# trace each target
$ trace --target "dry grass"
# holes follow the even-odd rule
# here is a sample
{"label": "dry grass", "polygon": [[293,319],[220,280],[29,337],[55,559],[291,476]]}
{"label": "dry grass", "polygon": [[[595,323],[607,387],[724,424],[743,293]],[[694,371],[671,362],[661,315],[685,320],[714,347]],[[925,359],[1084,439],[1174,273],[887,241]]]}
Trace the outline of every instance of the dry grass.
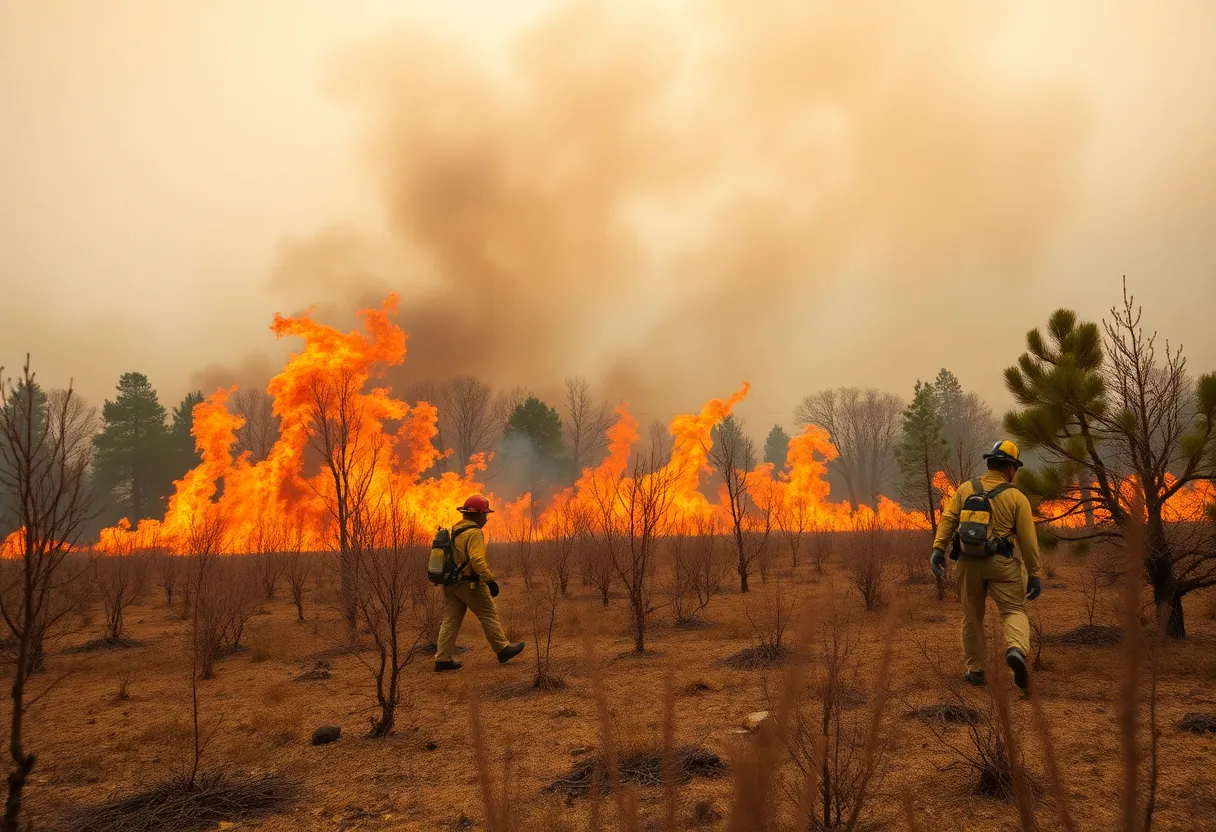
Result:
{"label": "dry grass", "polygon": [[[374,694],[357,654],[334,648],[344,640],[336,612],[312,591],[308,624],[299,624],[289,597],[270,602],[244,635],[252,650],[223,659],[199,688],[210,762],[305,777],[299,810],[241,825],[264,832],[317,832],[339,828],[453,828],[462,815],[480,829],[663,829],[673,811],[678,828],[693,827],[701,803],[710,829],[753,829],[766,818],[786,824],[821,802],[802,806],[802,796],[822,793],[820,767],[796,770],[780,731],[793,727],[797,710],[813,717],[822,704],[821,663],[805,650],[807,632],[835,603],[857,622],[856,680],[841,687],[843,723],[860,771],[869,747],[882,759],[865,787],[855,827],[998,830],[1021,824],[1018,803],[973,799],[962,779],[942,774],[958,756],[935,738],[934,730],[965,746],[969,729],[947,705],[985,711],[984,690],[964,688],[957,703],[915,650],[914,640],[932,644],[948,678],[960,676],[956,603],[935,601],[933,584],[887,584],[898,627],[888,640],[889,614],[867,614],[861,596],[849,587],[844,541],[813,584],[814,561],[804,548],[804,562],[779,591],[803,618],[791,626],[784,662],[762,673],[724,666],[722,659],[758,644],[745,602],[754,617],[787,565],[774,561],[768,585],[755,584],[749,598],[728,589],[705,610],[708,629],[677,629],[660,610],[646,643],[655,655],[640,661],[599,661],[631,649],[626,604],[619,597],[603,608],[597,588],[572,580],[554,625],[553,661],[568,685],[542,694],[499,699],[494,691],[530,684],[536,671],[532,658],[498,666],[471,616],[461,635],[465,668],[458,674],[434,674],[426,661],[405,670],[412,706],[400,713],[396,734],[379,745],[360,739]],[[1122,829],[1125,766],[1120,719],[1131,718],[1137,753],[1137,817],[1142,824],[1150,794],[1153,710],[1158,724],[1154,829],[1189,828],[1196,811],[1216,802],[1216,751],[1206,737],[1176,729],[1187,713],[1216,713],[1216,624],[1188,603],[1190,640],[1156,649],[1152,627],[1144,634],[1135,710],[1125,710],[1123,648],[1051,645],[1031,700],[1011,695],[1005,705],[1025,768],[1037,773],[1030,809],[1038,829],[1069,828],[1061,818],[1066,811],[1079,829]],[[190,742],[188,681],[180,670],[186,624],[164,619],[162,596],[151,593],[131,610],[130,636],[142,645],[123,651],[76,655],[86,660],[30,710],[30,745],[39,758],[27,805],[38,828],[49,828],[73,806],[97,804],[155,782],[180,763],[174,750]],[[686,779],[659,765],[659,785],[641,785],[609,767],[641,751],[667,759],[684,746],[698,746],[730,764],[727,777]],[[1083,565],[1064,561],[1056,568],[1069,589],[1049,591],[1031,606],[1045,633],[1064,634],[1084,624]],[[582,762],[599,758],[604,774],[572,805],[545,788]],[[532,628],[521,578],[503,580],[503,606],[516,605],[519,630]],[[894,713],[873,685],[889,642],[891,659],[888,688],[907,706]],[[758,735],[735,735],[747,713],[769,709],[778,716]],[[344,740],[314,749],[306,739],[321,724],[343,725]],[[493,822],[473,773],[481,753],[496,817]],[[813,718],[804,760],[821,760],[825,744]],[[481,730],[474,733],[468,716],[472,689],[481,689]],[[292,679],[318,667],[331,677],[296,685]],[[59,653],[50,656],[47,682],[70,662]],[[126,700],[118,700],[124,662],[133,668]],[[991,673],[1011,693],[1002,661]],[[877,708],[880,741],[869,742]],[[1123,611],[1109,623],[1124,631]],[[270,655],[254,661],[263,640]]]}

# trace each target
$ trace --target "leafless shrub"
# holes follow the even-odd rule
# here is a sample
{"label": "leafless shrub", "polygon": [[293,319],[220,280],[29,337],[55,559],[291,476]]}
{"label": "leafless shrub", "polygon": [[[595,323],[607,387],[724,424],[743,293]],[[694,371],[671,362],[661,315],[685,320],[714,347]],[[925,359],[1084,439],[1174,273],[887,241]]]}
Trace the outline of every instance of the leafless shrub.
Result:
{"label": "leafless shrub", "polygon": [[829,562],[835,548],[836,534],[824,521],[815,521],[808,531],[808,551],[817,574],[822,576],[826,564]]}
{"label": "leafless shrub", "polygon": [[401,673],[414,657],[423,632],[416,619],[410,619],[415,585],[422,578],[419,567],[425,560],[423,534],[414,517],[405,511],[391,488],[382,503],[368,512],[358,525],[360,530],[354,542],[359,557],[357,607],[376,648],[376,661],[369,662],[358,656],[375,678],[379,715],[371,721],[369,737],[374,739],[388,736],[394,730],[396,710],[402,696]]}
{"label": "leafless shrub", "polygon": [[811,681],[820,701],[805,704],[791,703],[787,725],[782,740],[799,775],[786,784],[786,792],[799,809],[799,819],[806,818],[802,828],[853,828],[863,809],[864,798],[873,781],[885,774],[886,762],[882,744],[875,742],[887,695],[887,671],[892,633],[889,624],[884,658],[873,681],[872,710],[868,713],[849,707],[861,680],[858,664],[853,657],[860,640],[860,628],[845,609],[835,608],[809,634],[812,643],[805,647],[810,666],[820,673]]}
{"label": "leafless shrub", "polygon": [[551,650],[558,603],[562,595],[559,581],[551,579],[536,582],[529,599],[533,641],[535,645],[536,671],[531,687],[537,690],[551,690],[565,687],[564,681],[552,672],[551,663],[552,655]]}
{"label": "leafless shrub", "polygon": [[137,602],[143,591],[151,560],[156,549],[154,543],[149,546],[141,545],[137,537],[126,540],[112,552],[94,561],[94,583],[103,603],[106,619],[105,640],[116,645],[124,642],[124,612]]}
{"label": "leafless shrub", "polygon": [[793,621],[794,599],[783,595],[781,582],[774,582],[772,592],[764,593],[760,598],[744,603],[744,613],[749,625],[751,635],[756,644],[730,656],[724,662],[727,666],[743,669],[755,669],[769,666],[783,661],[789,652],[785,641]]}
{"label": "leafless shrub", "polygon": [[174,596],[180,577],[182,560],[179,556],[165,552],[161,552],[154,557],[153,561],[156,568],[157,583],[163,593],[166,607],[172,607]]}
{"label": "leafless shrub", "polygon": [[883,543],[883,532],[875,519],[863,523],[859,529],[849,535],[848,567],[850,583],[863,600],[867,611],[872,611],[881,606],[885,599],[887,565]]}

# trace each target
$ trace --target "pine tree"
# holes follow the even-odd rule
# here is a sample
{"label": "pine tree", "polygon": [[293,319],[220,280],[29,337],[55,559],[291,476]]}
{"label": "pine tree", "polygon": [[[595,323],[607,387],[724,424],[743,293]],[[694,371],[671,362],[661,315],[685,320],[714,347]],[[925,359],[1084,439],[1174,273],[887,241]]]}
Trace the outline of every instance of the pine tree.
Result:
{"label": "pine tree", "polygon": [[933,483],[934,475],[943,465],[948,449],[945,439],[940,397],[934,384],[916,381],[913,400],[903,412],[903,434],[896,453],[902,476],[902,492],[904,497],[926,516],[935,534],[937,526],[938,493]]}
{"label": "pine tree", "polygon": [[167,494],[169,482],[165,475],[165,460],[167,449],[166,413],[148,379],[141,373],[129,372],[120,377],[115,401],[106,400],[102,412],[104,427],[94,440],[97,453],[95,462],[96,484],[101,492],[109,495],[111,504],[122,511],[132,523],[145,518],[162,516],[161,498]]}
{"label": "pine tree", "polygon": [[1156,353],[1156,334],[1146,335],[1140,325],[1140,310],[1125,291],[1122,308],[1113,308],[1101,331],[1096,323],[1078,321],[1074,311],[1061,308],[1049,318],[1046,338],[1037,328],[1026,335],[1027,351],[1005,373],[1005,382],[1020,408],[1005,415],[1005,427],[1029,449],[1039,449],[1047,463],[1040,471],[1023,470],[1019,483],[1031,494],[1054,500],[1052,517],[1075,516],[1093,506],[1109,521],[1068,532],[1069,537],[1116,537],[1142,522],[1145,569],[1157,607],[1167,615],[1167,633],[1176,638],[1186,637],[1182,601],[1185,594],[1216,584],[1216,555],[1206,546],[1170,532],[1173,524],[1166,512],[1167,501],[1188,483],[1216,478],[1216,373],[1190,379],[1180,348]]}
{"label": "pine tree", "polygon": [[766,438],[765,444],[764,461],[773,465],[777,469],[781,469],[785,464],[790,438],[786,431],[779,425],[774,424]]}
{"label": "pine tree", "polygon": [[504,434],[508,462],[522,463],[521,467],[526,471],[528,486],[535,492],[542,484],[561,477],[565,449],[562,437],[562,423],[557,411],[535,397],[529,397],[515,408],[508,421]]}

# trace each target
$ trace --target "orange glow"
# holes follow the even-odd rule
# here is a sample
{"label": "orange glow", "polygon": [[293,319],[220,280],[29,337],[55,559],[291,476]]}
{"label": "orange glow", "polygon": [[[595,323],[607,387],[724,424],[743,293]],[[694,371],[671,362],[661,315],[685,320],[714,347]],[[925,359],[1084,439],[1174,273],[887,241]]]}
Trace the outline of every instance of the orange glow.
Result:
{"label": "orange glow", "polygon": [[[425,401],[412,407],[369,384],[386,367],[402,363],[406,353],[406,335],[394,322],[397,298],[391,295],[380,308],[361,311],[364,332],[343,333],[303,315],[292,319],[276,315],[271,328],[276,335],[303,338],[304,346],[268,384],[275,414],[280,418],[280,435],[265,459],[254,463],[247,454],[232,456],[242,419],[227,408],[235,388],[217,390],[194,408],[193,436],[203,461],[176,482],[164,519],[142,521],[134,528],[125,520],[103,531],[96,547],[101,552],[161,551],[188,554],[190,531],[205,518],[221,518],[227,551],[259,551],[282,547],[289,535],[294,549],[324,551],[337,547],[336,486],[327,458],[345,469],[351,482],[367,482],[368,505],[372,510],[394,503],[424,531],[456,520],[454,509],[469,493],[480,492],[498,502],[477,479],[488,460],[477,454],[463,474],[424,475],[449,452],[434,448],[438,411]],[[765,463],[746,474],[745,488],[761,511],[801,512],[807,528],[843,530],[875,523],[888,528],[928,528],[923,515],[904,512],[895,502],[881,498],[877,509],[830,502],[825,465],[839,454],[822,428],[808,425],[790,444],[783,471]],[[621,403],[615,423],[607,430],[608,454],[598,466],[585,469],[574,485],[557,494],[541,512],[529,493],[504,506],[499,521],[512,539],[553,538],[596,510],[596,498],[625,484],[639,434],[637,421]],[[714,429],[748,395],[748,384],[726,398],[709,400],[698,413],[678,416],[671,422],[672,452],[662,469],[674,489],[669,521],[678,525],[707,520],[729,523],[729,513],[719,494],[713,503],[701,489],[714,474],[708,459]],[[326,445],[321,439],[326,424],[340,440]],[[400,423],[395,433],[384,429],[388,421]]]}
{"label": "orange glow", "polygon": [[[1216,501],[1216,486],[1206,481],[1193,481],[1184,485],[1167,499],[1162,509],[1162,519],[1168,523],[1192,523],[1203,520],[1207,506]],[[1086,523],[1085,513],[1081,511],[1065,514],[1073,509],[1074,501],[1066,500],[1044,500],[1039,507],[1039,515],[1051,519],[1049,524],[1062,528],[1083,528]],[[1132,476],[1119,483],[1120,504],[1127,509],[1137,501],[1138,479]],[[1093,514],[1093,524],[1100,525],[1112,522],[1110,514],[1105,508],[1095,507]],[[1177,478],[1167,473],[1165,477],[1164,489],[1170,489],[1177,483]],[[1094,492],[1098,492],[1098,485],[1095,481],[1091,486]]]}

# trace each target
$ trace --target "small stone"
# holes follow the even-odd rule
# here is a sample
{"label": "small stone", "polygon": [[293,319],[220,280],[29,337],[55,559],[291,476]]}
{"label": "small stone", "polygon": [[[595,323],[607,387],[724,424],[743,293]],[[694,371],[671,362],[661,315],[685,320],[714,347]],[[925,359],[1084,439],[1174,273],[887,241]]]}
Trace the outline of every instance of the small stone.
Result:
{"label": "small stone", "polygon": [[758,731],[763,723],[770,717],[770,711],[757,711],[748,715],[742,725],[750,732],[754,733]]}
{"label": "small stone", "polygon": [[589,753],[594,749],[590,746],[586,745],[575,745],[570,750],[570,755],[577,756],[584,755]]}
{"label": "small stone", "polygon": [[336,742],[341,736],[341,728],[338,726],[321,726],[314,731],[311,740],[311,744],[315,746]]}
{"label": "small stone", "polygon": [[424,750],[429,752],[437,750],[439,746],[436,742],[432,741],[427,741],[424,745]]}

